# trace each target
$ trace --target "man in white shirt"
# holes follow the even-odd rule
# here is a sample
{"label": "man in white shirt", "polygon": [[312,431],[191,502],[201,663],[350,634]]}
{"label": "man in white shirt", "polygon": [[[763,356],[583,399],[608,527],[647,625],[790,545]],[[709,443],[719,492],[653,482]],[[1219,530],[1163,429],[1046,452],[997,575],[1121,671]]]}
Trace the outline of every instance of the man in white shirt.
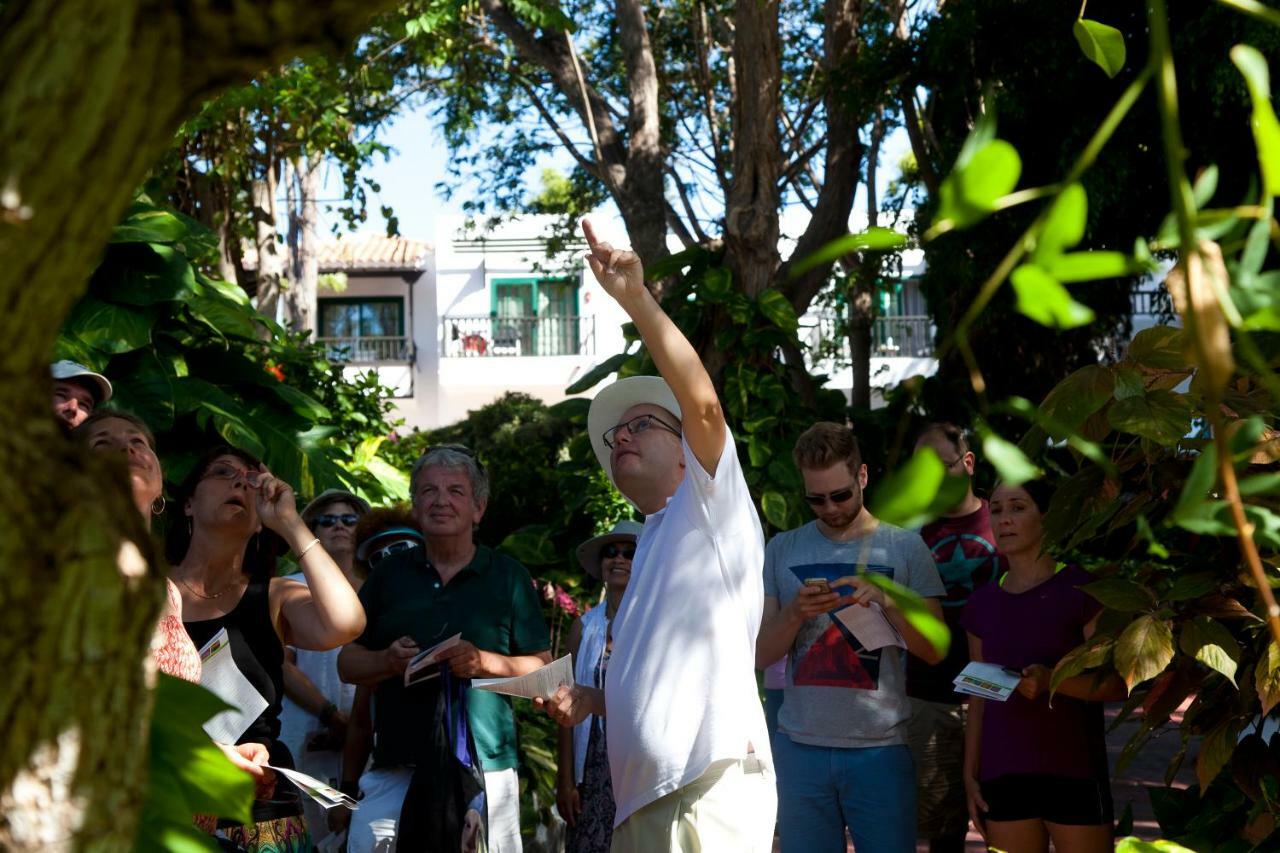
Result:
{"label": "man in white shirt", "polygon": [[639,257],[599,241],[588,222],[582,223],[591,251],[586,258],[600,284],[629,314],[663,377],[630,377],[605,388],[592,403],[587,424],[597,458],[620,490],[646,517],[633,562],[631,584],[614,620],[613,647],[603,691],[580,685],[561,689],[550,701],[536,703],[563,725],[573,725],[592,713],[604,717],[616,809],[613,853],[677,851],[770,851],[777,799],[768,736],[753,670],[755,643],[763,607],[763,534],[713,385],[696,352],[647,291]]}

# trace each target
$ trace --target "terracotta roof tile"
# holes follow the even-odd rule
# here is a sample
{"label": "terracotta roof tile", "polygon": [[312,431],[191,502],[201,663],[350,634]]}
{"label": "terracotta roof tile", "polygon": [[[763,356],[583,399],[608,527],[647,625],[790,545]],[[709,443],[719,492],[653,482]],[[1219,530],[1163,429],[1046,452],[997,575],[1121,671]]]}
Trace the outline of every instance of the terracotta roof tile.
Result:
{"label": "terracotta roof tile", "polygon": [[[372,271],[413,271],[425,269],[427,257],[433,250],[428,242],[405,238],[355,234],[322,243],[317,250],[320,273]],[[247,269],[256,269],[257,263],[256,252],[250,247],[246,247],[244,264]]]}

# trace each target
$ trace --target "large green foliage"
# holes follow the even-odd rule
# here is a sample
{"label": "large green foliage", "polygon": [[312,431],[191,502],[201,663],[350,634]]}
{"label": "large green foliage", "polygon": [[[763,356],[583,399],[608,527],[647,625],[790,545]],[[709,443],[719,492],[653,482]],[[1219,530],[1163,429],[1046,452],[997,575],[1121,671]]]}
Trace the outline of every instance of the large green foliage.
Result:
{"label": "large green foliage", "polygon": [[70,314],[56,346],[55,358],[71,358],[105,373],[117,389],[112,403],[140,415],[155,431],[169,482],[180,481],[204,450],[216,442],[227,442],[260,456],[272,470],[305,495],[338,485],[356,489],[374,499],[405,496],[406,480],[376,458],[377,447],[391,428],[384,421],[390,409],[388,394],[371,375],[351,381],[325,358],[323,349],[256,312],[239,286],[208,277],[196,261],[213,251],[213,237],[204,227],[140,198],[117,228],[85,296]]}

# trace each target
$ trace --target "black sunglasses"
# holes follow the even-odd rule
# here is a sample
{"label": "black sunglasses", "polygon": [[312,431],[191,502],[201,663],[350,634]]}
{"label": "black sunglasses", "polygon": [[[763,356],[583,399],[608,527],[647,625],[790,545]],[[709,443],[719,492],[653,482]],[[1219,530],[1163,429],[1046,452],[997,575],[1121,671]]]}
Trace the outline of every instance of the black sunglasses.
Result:
{"label": "black sunglasses", "polygon": [[393,554],[420,547],[419,543],[411,540],[400,540],[389,544],[371,553],[366,561],[371,569],[387,557]]}
{"label": "black sunglasses", "polygon": [[359,519],[359,515],[347,513],[348,514],[322,514],[314,517],[313,522],[317,527],[328,528],[339,522],[348,527],[354,527]]}
{"label": "black sunglasses", "polygon": [[852,487],[842,489],[826,494],[805,494],[804,499],[808,504],[814,507],[818,507],[823,505],[829,501],[834,504],[844,503],[853,497],[854,491]]}
{"label": "black sunglasses", "polygon": [[634,558],[636,547],[633,545],[628,545],[608,544],[601,549],[601,559],[610,559],[620,557],[630,560]]}

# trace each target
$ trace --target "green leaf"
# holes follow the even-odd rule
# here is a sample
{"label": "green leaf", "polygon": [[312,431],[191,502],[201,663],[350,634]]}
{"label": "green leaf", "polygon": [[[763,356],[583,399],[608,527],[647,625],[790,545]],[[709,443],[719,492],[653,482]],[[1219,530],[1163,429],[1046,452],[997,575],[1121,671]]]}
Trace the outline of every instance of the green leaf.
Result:
{"label": "green leaf", "polygon": [[1209,445],[1204,448],[1196,459],[1177,502],[1171,514],[1173,520],[1192,515],[1196,509],[1206,500],[1217,478],[1217,448],[1213,445]]}
{"label": "green leaf", "polygon": [[185,301],[193,296],[197,289],[195,272],[186,255],[171,246],[160,244],[130,244],[110,247],[106,258],[92,277],[90,288],[91,293],[110,302],[141,306],[147,306],[162,302]]}
{"label": "green leaf", "polygon": [[309,395],[283,382],[277,382],[273,379],[268,379],[268,385],[298,415],[310,421],[325,421],[330,420],[332,416],[328,408]]}
{"label": "green leaf", "polygon": [[957,164],[955,170],[945,180],[939,190],[939,206],[933,230],[940,233],[947,230],[965,228],[978,222],[995,209],[996,201],[1016,188],[1021,171],[1021,158],[1013,146],[1003,140],[993,139],[977,150],[967,164]]}
{"label": "green leaf", "polygon": [[916,453],[901,467],[887,477],[877,486],[870,510],[874,516],[884,522],[907,528],[919,527],[958,503],[967,492],[967,479],[959,477],[947,477],[945,467],[935,451],[926,447]]}
{"label": "green leaf", "polygon": [[1183,624],[1179,637],[1179,646],[1183,653],[1197,660],[1228,678],[1232,683],[1236,683],[1235,677],[1241,653],[1239,644],[1229,630],[1219,622],[1205,616],[1199,616]]}
{"label": "green leaf", "polygon": [[1139,332],[1134,336],[1126,352],[1125,360],[1130,361],[1149,368],[1161,370],[1180,370],[1189,369],[1184,333],[1182,329],[1166,326],[1155,326]]}
{"label": "green leaf", "polygon": [[875,227],[855,234],[848,234],[831,241],[795,263],[789,271],[789,277],[794,278],[812,269],[832,262],[851,253],[865,251],[889,251],[904,247],[908,241],[906,236],[890,229],[881,227]]}
{"label": "green leaf", "polygon": [[1055,666],[1051,675],[1050,693],[1056,692],[1062,682],[1087,670],[1100,668],[1112,658],[1115,645],[1115,638],[1106,636],[1095,636],[1061,658]]}
{"label": "green leaf", "polygon": [[785,497],[776,491],[769,490],[764,492],[761,498],[761,508],[767,520],[776,528],[783,529],[788,528],[788,507]]}
{"label": "green leaf", "polygon": [[698,245],[665,257],[645,267],[645,276],[647,280],[658,280],[679,274],[688,267],[694,267],[708,262],[712,254],[705,247]]}
{"label": "green leaf", "polygon": [[1017,299],[1017,308],[1019,312],[1042,325],[1063,330],[1088,325],[1094,321],[1095,315],[1092,309],[1074,300],[1065,288],[1042,268],[1033,264],[1023,264],[1015,269],[1011,275],[1011,280]]}
{"label": "green leaf", "polygon": [[1079,588],[1108,608],[1120,612],[1141,612],[1151,610],[1157,602],[1147,588],[1129,579],[1117,577],[1111,577],[1085,584]]}
{"label": "green leaf", "polygon": [[564,390],[566,394],[579,394],[585,392],[616,372],[631,356],[625,352],[613,355],[594,367]]}
{"label": "green leaf", "polygon": [[1255,687],[1261,704],[1261,712],[1263,716],[1268,715],[1275,706],[1280,703],[1280,648],[1276,645],[1275,641],[1268,638],[1265,652],[1260,656],[1255,669],[1254,676]]}
{"label": "green leaf", "polygon": [[707,269],[698,283],[697,291],[699,296],[709,302],[716,303],[722,302],[733,296],[732,272],[726,267],[720,266]]}
{"label": "green leaf", "polygon": [[791,303],[779,290],[767,289],[760,293],[756,300],[762,314],[777,327],[790,334],[794,334],[799,327],[799,319]]}
{"label": "green leaf", "polygon": [[1195,853],[1195,851],[1172,841],[1162,839],[1153,841],[1149,841],[1130,836],[1120,839],[1116,844],[1115,853]]}
{"label": "green leaf", "polygon": [[1148,613],[1137,618],[1126,627],[1117,641],[1114,658],[1117,671],[1126,683],[1130,692],[1138,684],[1155,677],[1167,668],[1174,655],[1172,633],[1168,624]]}
{"label": "green leaf", "polygon": [[1123,34],[1117,29],[1094,21],[1080,18],[1073,25],[1073,34],[1085,57],[1102,69],[1109,78],[1114,78],[1125,65],[1126,52]]}
{"label": "green leaf", "polygon": [[773,454],[766,440],[757,435],[751,435],[748,441],[748,455],[751,466],[755,468],[761,468],[767,466]]}
{"label": "green leaf", "polygon": [[1187,511],[1175,519],[1171,519],[1176,526],[1200,535],[1215,536],[1233,536],[1237,533],[1230,519],[1229,505],[1223,499],[1203,502]]}
{"label": "green leaf", "polygon": [[[1101,365],[1091,365],[1077,370],[1058,383],[1046,396],[1040,407],[1043,412],[1068,430],[1075,431],[1080,429],[1086,420],[1110,401],[1115,387],[1115,377],[1111,368]],[[1052,432],[1053,438],[1064,439],[1065,435]]]}
{"label": "green leaf", "polygon": [[1280,492],[1280,472],[1271,472],[1255,475],[1244,478],[1239,481],[1239,491],[1242,496],[1250,496]]}
{"label": "green leaf", "polygon": [[1084,251],[1059,255],[1045,260],[1044,267],[1047,273],[1060,282],[1069,283],[1092,281],[1129,275],[1140,270],[1140,265],[1121,252],[1110,251]]}
{"label": "green leaf", "polygon": [[1115,387],[1114,396],[1116,400],[1123,400],[1143,396],[1146,392],[1145,384],[1141,374],[1136,369],[1126,366],[1122,366],[1115,369]]}
{"label": "green leaf", "polygon": [[562,560],[559,552],[549,535],[548,528],[544,525],[529,525],[507,536],[499,546],[499,550],[503,551],[527,566],[546,566],[558,563]]}
{"label": "green leaf", "polygon": [[1220,579],[1216,573],[1210,572],[1199,572],[1190,574],[1179,574],[1168,591],[1163,597],[1166,601],[1181,601],[1194,599],[1215,592],[1221,584]]}
{"label": "green leaf", "polygon": [[883,590],[888,597],[892,600],[909,624],[922,635],[939,654],[945,657],[949,650],[952,639],[951,633],[945,622],[934,615],[920,595],[913,590],[898,584],[889,578],[876,572],[871,572],[860,570],[858,576]]}
{"label": "green leaf", "polygon": [[235,767],[220,749],[205,734],[202,727],[206,721],[229,706],[200,686],[160,673],[157,677],[149,747],[149,772],[137,837],[152,842],[165,838],[164,849],[216,850],[210,839],[192,826],[192,816],[198,813],[211,814],[243,822],[250,821],[254,790],[252,777]]}
{"label": "green leaf", "polygon": [[1272,106],[1268,64],[1262,53],[1249,45],[1239,44],[1230,50],[1231,59],[1244,78],[1253,104],[1251,124],[1266,193],[1271,196],[1280,195],[1280,123]]}
{"label": "green leaf", "polygon": [[1207,734],[1202,740],[1196,762],[1196,773],[1200,786],[1202,798],[1230,758],[1237,744],[1238,724],[1234,718],[1228,718]]}
{"label": "green leaf", "polygon": [[1164,390],[1153,390],[1142,396],[1117,401],[1108,410],[1108,420],[1112,427],[1120,431],[1138,435],[1166,445],[1172,445],[1187,435],[1190,430],[1193,407],[1186,395]]}
{"label": "green leaf", "polygon": [[1068,249],[1076,245],[1083,239],[1087,217],[1087,196],[1082,186],[1078,182],[1065,187],[1054,199],[1047,212],[1045,220],[1037,235],[1035,248],[1031,256],[1031,263],[1042,266]]}
{"label": "green leaf", "polygon": [[188,227],[172,213],[155,207],[142,201],[135,201],[123,220],[113,229],[110,239],[110,243],[154,243],[172,243],[184,239],[188,234]]}
{"label": "green leaf", "polygon": [[132,351],[148,345],[151,341],[151,333],[155,320],[155,312],[147,308],[133,308],[104,301],[87,294],[78,302],[64,325],[64,331],[103,353],[118,354]]}
{"label": "green leaf", "polygon": [[1011,486],[1016,486],[1028,481],[1036,479],[1042,475],[1041,469],[1029,460],[1025,454],[1014,444],[1001,437],[984,425],[979,425],[978,430],[981,437],[985,458],[995,467],[1002,482]]}
{"label": "green leaf", "polygon": [[1196,177],[1193,188],[1193,199],[1195,207],[1199,209],[1206,207],[1211,200],[1218,186],[1219,172],[1217,164],[1210,164]]}
{"label": "green leaf", "polygon": [[258,316],[252,308],[247,308],[217,296],[193,296],[185,304],[193,319],[206,325],[221,336],[232,335],[245,340],[255,341],[259,339],[259,331]]}

